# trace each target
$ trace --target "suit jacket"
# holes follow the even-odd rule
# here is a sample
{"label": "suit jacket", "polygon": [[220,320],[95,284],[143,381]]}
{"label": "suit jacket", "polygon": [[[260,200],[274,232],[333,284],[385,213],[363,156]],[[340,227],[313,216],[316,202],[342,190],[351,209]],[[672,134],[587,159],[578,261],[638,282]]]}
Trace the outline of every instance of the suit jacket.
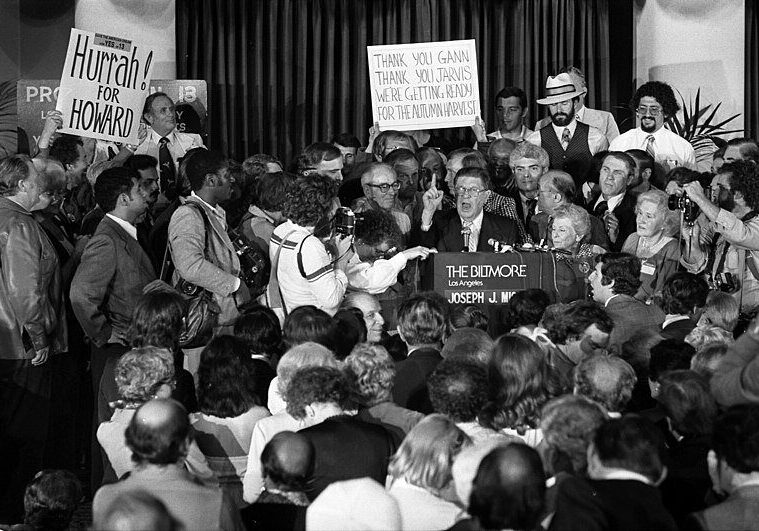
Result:
{"label": "suit jacket", "polygon": [[723,502],[707,509],[693,514],[694,527],[710,531],[715,530],[747,531],[756,529],[759,521],[759,485],[748,485],[737,489]]}
{"label": "suit jacket", "polygon": [[[610,243],[610,250],[613,252],[620,252],[625,241],[630,234],[634,233],[637,229],[635,211],[637,200],[632,194],[626,192],[621,202],[615,208],[613,213],[617,218],[619,222],[619,232],[616,241]],[[587,207],[588,212],[593,215],[594,207],[599,197],[598,195],[591,199]]]}
{"label": "suit jacket", "polygon": [[556,511],[549,527],[549,531],[635,531],[642,530],[673,531],[677,529],[674,519],[666,510],[662,502],[661,496],[657,488],[635,480],[585,480],[571,476],[560,483],[556,498]]}
{"label": "suit jacket", "polygon": [[396,363],[396,374],[393,389],[393,401],[401,407],[427,414],[433,413],[433,411],[426,383],[428,375],[434,370],[443,358],[437,349],[429,348],[421,348],[411,352],[406,359]]}
{"label": "suit jacket", "polygon": [[[580,122],[598,129],[602,131],[609,142],[619,136],[619,130],[615,120],[612,114],[606,111],[584,107],[582,118],[577,120]],[[535,126],[535,130],[538,130],[551,122],[551,118],[547,117],[540,120]]]}
{"label": "suit jacket", "polygon": [[[437,248],[441,252],[459,252],[464,250],[464,239],[461,233],[462,225],[461,220],[456,209],[447,212],[439,211],[435,213],[432,225],[428,231],[418,231],[417,240],[420,245]],[[476,251],[492,251],[492,247],[487,243],[490,238],[511,243],[517,242],[519,238],[517,227],[513,220],[483,211],[483,218]]]}
{"label": "suit jacket", "polygon": [[85,333],[97,347],[101,347],[107,343],[112,334],[123,344],[128,345],[127,331],[131,322],[133,310],[141,296],[143,288],[156,278],[152,264],[137,240],[133,238],[116,222],[105,216],[86,246],[71,286],[70,297],[74,312]]}
{"label": "suit jacket", "polygon": [[613,321],[614,326],[609,339],[609,348],[618,352],[623,343],[639,331],[645,329],[660,330],[665,315],[661,309],[654,305],[648,305],[641,301],[627,295],[620,294],[615,296],[607,302],[606,311]]}
{"label": "suit jacket", "polygon": [[[175,269],[174,282],[180,277],[186,281],[212,292],[221,309],[219,320],[219,326],[232,324],[238,315],[237,306],[234,295],[240,268],[239,258],[227,233],[226,221],[221,217],[198,197],[193,195],[187,198],[185,204],[178,206],[170,220],[168,234],[169,249]],[[203,209],[210,224],[210,229],[207,235],[203,218],[196,208],[187,203],[192,203]],[[206,239],[209,245],[206,250]],[[239,303],[247,302],[241,299]]]}
{"label": "suit jacket", "polygon": [[685,337],[695,328],[697,322],[690,318],[688,319],[678,320],[661,329],[661,335],[666,339],[670,338],[684,341]]}
{"label": "suit jacket", "polygon": [[396,450],[401,440],[380,424],[368,423],[347,415],[340,415],[326,419],[323,423],[298,431],[313,443],[315,454],[314,470],[308,481],[306,492],[311,502],[329,485],[335,482],[364,477],[369,477],[381,484],[385,483],[389,458]]}

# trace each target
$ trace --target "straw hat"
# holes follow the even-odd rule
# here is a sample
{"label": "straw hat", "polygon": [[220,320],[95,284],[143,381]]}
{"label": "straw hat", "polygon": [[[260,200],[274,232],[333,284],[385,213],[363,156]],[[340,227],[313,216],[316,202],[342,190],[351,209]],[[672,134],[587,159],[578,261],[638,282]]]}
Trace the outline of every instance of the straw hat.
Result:
{"label": "straw hat", "polygon": [[569,74],[562,73],[554,77],[549,76],[546,83],[546,97],[542,99],[538,99],[537,103],[541,105],[547,105],[554,104],[569,100],[584,93],[582,89],[577,90]]}

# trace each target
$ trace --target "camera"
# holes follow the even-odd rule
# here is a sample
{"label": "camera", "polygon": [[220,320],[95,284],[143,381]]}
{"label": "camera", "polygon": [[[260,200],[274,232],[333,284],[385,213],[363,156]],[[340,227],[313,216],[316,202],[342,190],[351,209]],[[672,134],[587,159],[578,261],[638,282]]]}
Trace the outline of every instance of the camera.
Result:
{"label": "camera", "polygon": [[258,297],[266,291],[269,281],[271,266],[268,255],[256,244],[252,242],[243,234],[239,231],[233,230],[229,232],[230,239],[240,262],[240,280],[245,283],[252,297]]}
{"label": "camera", "polygon": [[731,294],[736,293],[739,289],[738,283],[735,277],[732,273],[726,272],[714,276],[713,281],[714,288],[723,292]]}
{"label": "camera", "polygon": [[683,218],[686,223],[694,223],[700,213],[700,209],[696,203],[684,193],[679,196],[674,194],[668,196],[668,208],[671,210],[681,210],[683,213]]}
{"label": "camera", "polygon": [[334,234],[339,234],[349,236],[353,236],[355,232],[356,216],[350,208],[344,207],[339,207],[333,219],[333,230]]}

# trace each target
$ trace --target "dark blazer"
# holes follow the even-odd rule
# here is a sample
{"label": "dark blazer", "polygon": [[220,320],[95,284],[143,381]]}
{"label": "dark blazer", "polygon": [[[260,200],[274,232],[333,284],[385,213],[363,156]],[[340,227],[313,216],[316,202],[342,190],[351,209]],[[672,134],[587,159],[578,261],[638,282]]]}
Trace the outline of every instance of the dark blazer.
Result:
{"label": "dark blazer", "polygon": [[755,530],[759,521],[759,485],[750,485],[737,488],[726,500],[703,511],[693,514],[694,529],[717,530],[731,530],[742,531]]}
{"label": "dark blazer", "polygon": [[[507,195],[514,200],[517,213],[518,213],[519,218],[529,231],[529,227],[526,221],[525,217],[526,215],[525,210],[520,193],[518,189],[514,189]],[[532,214],[535,215],[535,210],[534,208]],[[537,209],[537,202],[535,207]]]}
{"label": "dark blazer", "polygon": [[666,314],[656,305],[649,305],[628,295],[619,294],[609,300],[605,309],[615,324],[609,338],[609,349],[618,353],[623,343],[639,331],[645,329],[660,330]]}
{"label": "dark blazer", "polygon": [[426,383],[428,375],[432,372],[443,359],[438,350],[430,348],[422,348],[412,351],[405,360],[396,363],[396,374],[393,389],[393,401],[399,406],[425,414],[429,414],[433,412]]}
{"label": "dark blazer", "polygon": [[[621,202],[615,208],[613,212],[619,222],[619,233],[615,242],[610,242],[610,250],[614,252],[620,252],[623,245],[628,236],[637,230],[635,211],[637,200],[628,192],[626,192]],[[592,215],[595,205],[598,200],[599,195],[592,198],[587,207],[588,212]]]}
{"label": "dark blazer", "polygon": [[661,330],[661,335],[666,339],[676,339],[684,342],[685,337],[695,328],[696,322],[691,318],[677,321],[668,325]]}
{"label": "dark blazer", "polygon": [[[419,245],[436,248],[441,252],[459,252],[464,250],[464,239],[461,233],[462,225],[461,220],[456,209],[448,211],[439,211],[435,213],[431,228],[425,232],[419,230],[417,234]],[[500,241],[511,243],[517,242],[519,238],[517,227],[513,220],[494,214],[484,212],[477,247],[477,251],[491,252],[493,247],[487,243],[490,238]]]}
{"label": "dark blazer", "polygon": [[364,477],[369,477],[381,484],[385,483],[389,458],[396,450],[400,442],[392,433],[379,424],[368,423],[347,415],[341,415],[326,419],[323,423],[298,431],[313,443],[315,454],[314,468],[305,491],[311,502],[329,485],[335,482]]}
{"label": "dark blazer", "polygon": [[666,510],[662,502],[661,496],[657,488],[635,480],[584,480],[573,476],[564,480],[559,487],[556,500],[556,511],[549,527],[549,531],[635,531],[642,530],[673,531],[677,529],[674,519]]}
{"label": "dark blazer", "polygon": [[124,344],[128,344],[127,333],[131,320],[133,310],[141,296],[143,288],[156,278],[152,264],[137,240],[133,238],[118,224],[106,215],[85,248],[78,268],[73,279],[70,294],[71,303],[76,316],[84,331],[97,347],[101,347],[106,344],[113,333]]}

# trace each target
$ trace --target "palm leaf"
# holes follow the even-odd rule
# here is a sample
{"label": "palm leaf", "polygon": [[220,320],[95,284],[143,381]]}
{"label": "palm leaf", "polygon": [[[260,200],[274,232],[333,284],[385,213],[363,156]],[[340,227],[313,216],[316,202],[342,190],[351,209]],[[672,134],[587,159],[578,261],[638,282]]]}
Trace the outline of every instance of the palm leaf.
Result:
{"label": "palm leaf", "polygon": [[715,105],[707,104],[701,108],[700,86],[694,97],[686,103],[682,94],[678,91],[682,104],[682,123],[677,116],[670,117],[666,122],[668,128],[694,145],[699,144],[699,139],[716,137],[723,135],[742,132],[744,130],[727,130],[723,128],[742,114],[738,113],[715,124],[713,122],[723,102],[719,102]]}
{"label": "palm leaf", "polygon": [[16,79],[4,81],[0,85],[0,156],[5,156],[15,153],[17,148],[17,121],[16,98]]}

